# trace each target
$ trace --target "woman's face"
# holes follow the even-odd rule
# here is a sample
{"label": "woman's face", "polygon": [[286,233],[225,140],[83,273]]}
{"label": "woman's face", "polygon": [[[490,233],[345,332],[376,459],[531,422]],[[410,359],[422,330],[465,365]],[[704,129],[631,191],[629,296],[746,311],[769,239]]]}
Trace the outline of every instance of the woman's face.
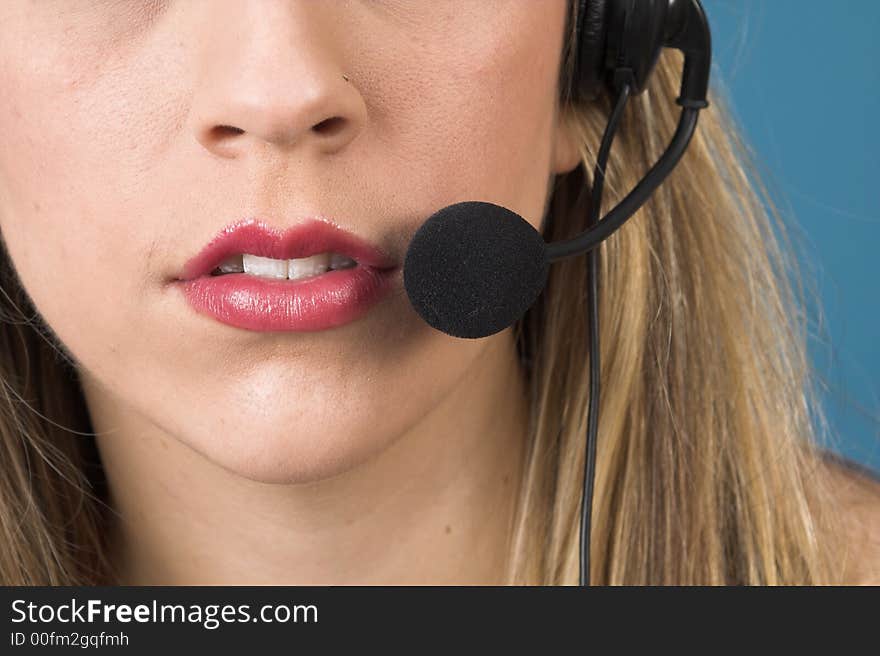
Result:
{"label": "woman's face", "polygon": [[[260,481],[296,481],[331,475],[369,457],[415,425],[457,386],[494,340],[510,338],[509,331],[481,340],[455,339],[431,329],[410,308],[398,269],[392,292],[359,319],[326,330],[260,332],[232,326],[193,310],[178,282],[185,263],[227,224],[253,216],[282,231],[310,217],[324,217],[382,249],[401,265],[408,242],[425,218],[441,207],[462,200],[486,200],[507,206],[539,226],[551,175],[573,169],[578,155],[561,127],[555,101],[566,10],[566,0],[529,1],[393,0],[298,1],[294,0],[2,0],[0,10],[0,229],[20,279],[43,317],[76,360],[90,399],[98,398],[225,467]],[[310,129],[335,116],[333,130]]]}

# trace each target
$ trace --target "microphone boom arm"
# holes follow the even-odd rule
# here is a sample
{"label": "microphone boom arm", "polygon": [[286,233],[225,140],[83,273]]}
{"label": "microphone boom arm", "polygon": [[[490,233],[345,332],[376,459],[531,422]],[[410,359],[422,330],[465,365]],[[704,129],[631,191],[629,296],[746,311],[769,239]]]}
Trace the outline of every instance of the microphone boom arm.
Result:
{"label": "microphone boom arm", "polygon": [[644,203],[675,167],[686,149],[695,130],[700,107],[685,106],[682,110],[676,131],[670,143],[660,158],[645,176],[620,203],[611,210],[594,226],[569,239],[556,241],[547,244],[547,258],[552,262],[591,251],[623,225]]}

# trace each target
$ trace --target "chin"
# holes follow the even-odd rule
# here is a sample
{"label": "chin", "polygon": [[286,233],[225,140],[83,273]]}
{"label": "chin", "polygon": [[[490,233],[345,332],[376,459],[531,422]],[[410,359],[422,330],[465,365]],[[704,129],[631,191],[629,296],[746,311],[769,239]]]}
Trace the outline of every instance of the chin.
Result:
{"label": "chin", "polygon": [[295,430],[247,431],[238,433],[233,437],[222,441],[208,437],[192,441],[188,445],[202,457],[233,474],[252,481],[270,484],[307,484],[335,477],[357,467],[388,446],[387,442],[364,431],[349,431],[343,425],[336,429],[329,429],[325,426],[311,426],[307,429]]}

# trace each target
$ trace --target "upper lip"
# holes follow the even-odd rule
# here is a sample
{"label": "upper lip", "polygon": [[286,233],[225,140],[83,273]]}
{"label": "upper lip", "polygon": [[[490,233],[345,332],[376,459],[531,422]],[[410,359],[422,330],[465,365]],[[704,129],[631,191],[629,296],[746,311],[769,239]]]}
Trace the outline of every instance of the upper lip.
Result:
{"label": "upper lip", "polygon": [[302,258],[325,252],[335,252],[354,259],[358,264],[379,269],[388,269],[396,266],[394,260],[381,249],[346,231],[331,222],[321,219],[309,219],[285,230],[279,230],[258,218],[247,218],[228,225],[193,257],[185,263],[180,279],[188,280],[208,275],[227,257],[238,254],[248,254],[276,259],[287,259]]}

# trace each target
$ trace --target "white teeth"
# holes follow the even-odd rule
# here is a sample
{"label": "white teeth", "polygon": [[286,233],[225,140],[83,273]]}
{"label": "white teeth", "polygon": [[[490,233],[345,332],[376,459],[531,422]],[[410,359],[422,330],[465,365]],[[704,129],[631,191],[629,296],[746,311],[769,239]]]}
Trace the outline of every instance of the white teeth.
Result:
{"label": "white teeth", "polygon": [[330,253],[323,253],[310,256],[305,258],[293,259],[286,261],[287,267],[287,277],[293,280],[305,278],[325,273],[329,267],[331,258]]}
{"label": "white teeth", "polygon": [[357,266],[357,262],[351,258],[335,253],[326,252],[307,257],[287,260],[280,260],[247,254],[232,255],[221,262],[215,270],[213,274],[236,273],[243,272],[252,275],[276,279],[286,279],[297,280],[324,274],[329,270],[345,269]]}
{"label": "white teeth", "polygon": [[288,277],[288,261],[284,260],[279,260],[252,255],[243,254],[243,264],[244,272],[264,277],[277,278],[283,279]]}

